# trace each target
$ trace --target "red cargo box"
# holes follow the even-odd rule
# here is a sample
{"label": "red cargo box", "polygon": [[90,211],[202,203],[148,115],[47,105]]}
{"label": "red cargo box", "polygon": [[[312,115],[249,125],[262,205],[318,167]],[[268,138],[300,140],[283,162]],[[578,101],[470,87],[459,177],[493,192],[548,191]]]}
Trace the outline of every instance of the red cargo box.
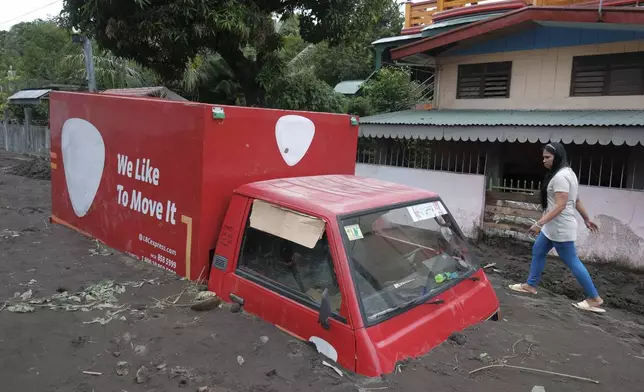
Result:
{"label": "red cargo box", "polygon": [[354,174],[358,129],[347,115],[262,109],[78,93],[52,92],[50,103],[52,186],[52,219],[86,234],[135,257],[194,280],[208,278],[210,261],[233,190],[242,184],[275,178],[330,174]]}

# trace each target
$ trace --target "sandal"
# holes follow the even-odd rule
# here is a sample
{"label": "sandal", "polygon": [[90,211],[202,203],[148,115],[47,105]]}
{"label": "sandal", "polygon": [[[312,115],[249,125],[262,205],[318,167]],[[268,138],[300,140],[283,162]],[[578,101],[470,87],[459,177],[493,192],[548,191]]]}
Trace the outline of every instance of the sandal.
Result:
{"label": "sandal", "polygon": [[581,310],[590,311],[596,313],[604,313],[607,311],[604,309],[599,307],[593,306],[592,306],[585,300],[578,303],[573,303],[572,305],[577,308]]}
{"label": "sandal", "polygon": [[531,294],[535,295],[538,293],[534,292],[534,293],[523,288],[523,284],[512,284],[508,286],[511,290],[518,292]]}

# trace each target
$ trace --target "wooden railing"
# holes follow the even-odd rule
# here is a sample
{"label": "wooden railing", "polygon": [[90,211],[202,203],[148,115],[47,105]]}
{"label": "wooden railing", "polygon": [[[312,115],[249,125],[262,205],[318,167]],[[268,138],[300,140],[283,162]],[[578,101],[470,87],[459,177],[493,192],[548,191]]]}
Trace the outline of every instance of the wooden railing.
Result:
{"label": "wooden railing", "polygon": [[470,0],[425,0],[427,1],[411,2],[407,2],[405,5],[405,28],[410,28],[418,26],[428,25],[432,23],[432,15],[437,12],[450,9],[463,7],[467,5],[474,5],[478,2]]}
{"label": "wooden railing", "polygon": [[[433,15],[438,12],[451,9],[465,7],[488,2],[485,0],[476,1],[472,0],[426,0],[413,2],[409,1],[405,4],[405,23],[404,28],[407,29],[431,24]],[[561,6],[574,5],[588,2],[590,0],[522,0],[526,5],[533,6]]]}
{"label": "wooden railing", "polygon": [[428,25],[432,23],[432,15],[436,12],[438,12],[437,6],[438,0],[429,0],[413,3],[408,1],[405,5],[405,28],[409,28],[419,26]]}

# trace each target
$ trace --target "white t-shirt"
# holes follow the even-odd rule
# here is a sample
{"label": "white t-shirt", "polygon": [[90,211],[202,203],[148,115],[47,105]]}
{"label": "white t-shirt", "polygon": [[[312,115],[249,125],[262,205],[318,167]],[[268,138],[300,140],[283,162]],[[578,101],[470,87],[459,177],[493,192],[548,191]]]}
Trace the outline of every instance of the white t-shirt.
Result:
{"label": "white t-shirt", "polygon": [[542,231],[546,237],[552,241],[561,242],[576,241],[577,237],[577,229],[578,225],[575,214],[576,210],[576,202],[578,195],[578,180],[573,170],[569,167],[565,167],[558,171],[553,177],[549,183],[547,189],[547,202],[548,206],[546,212],[552,210],[555,206],[555,192],[568,192],[568,200],[564,209],[558,216],[543,226]]}

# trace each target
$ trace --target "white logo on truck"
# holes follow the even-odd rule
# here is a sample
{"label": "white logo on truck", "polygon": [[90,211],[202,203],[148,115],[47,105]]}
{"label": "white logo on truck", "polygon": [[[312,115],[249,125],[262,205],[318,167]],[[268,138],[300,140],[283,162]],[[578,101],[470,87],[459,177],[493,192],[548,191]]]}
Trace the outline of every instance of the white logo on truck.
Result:
{"label": "white logo on truck", "polygon": [[294,166],[301,161],[307,152],[312,142],[315,132],[315,125],[311,120],[305,117],[297,115],[285,115],[278,119],[275,128],[275,134],[278,147],[281,155],[285,162],[290,166]]}
{"label": "white logo on truck", "polygon": [[86,215],[94,200],[102,177],[105,161],[105,145],[100,133],[96,127],[88,121],[78,118],[69,118],[62,126],[62,156],[67,187],[73,210],[78,217],[82,217]]}

